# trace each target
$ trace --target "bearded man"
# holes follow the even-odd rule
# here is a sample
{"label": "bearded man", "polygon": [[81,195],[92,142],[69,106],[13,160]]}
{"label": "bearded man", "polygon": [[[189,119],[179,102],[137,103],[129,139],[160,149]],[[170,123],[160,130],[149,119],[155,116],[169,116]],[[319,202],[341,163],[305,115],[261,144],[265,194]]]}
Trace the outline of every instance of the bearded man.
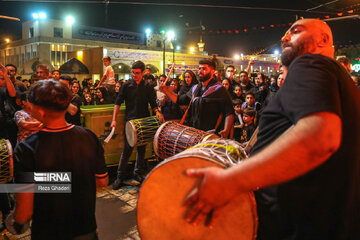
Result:
{"label": "bearded man", "polygon": [[[360,94],[346,71],[334,58],[333,38],[331,30],[325,22],[314,19],[301,19],[293,24],[282,39],[282,62],[288,69],[285,82],[273,99],[264,110],[260,120],[257,141],[248,160],[227,169],[213,168],[187,170],[187,175],[198,179],[201,183],[187,196],[186,203],[189,207],[186,217],[188,221],[198,223],[206,218],[209,213],[217,218],[226,204],[239,194],[256,190],[259,222],[258,239],[303,239],[310,240],[335,239],[360,240],[360,122]],[[275,205],[265,205],[264,198],[266,196],[275,197]],[[264,192],[270,186],[276,187],[269,193]],[[279,219],[285,220],[278,225]]]}
{"label": "bearded man", "polygon": [[195,85],[185,94],[179,96],[168,90],[165,84],[160,85],[160,91],[164,92],[174,103],[178,103],[180,105],[187,105],[191,102],[187,118],[187,124],[190,126],[204,131],[215,130],[216,133],[225,138],[228,137],[234,121],[234,112],[231,98],[228,92],[214,77],[215,68],[216,68],[214,61],[210,59],[204,59],[199,61],[199,79],[200,83]]}

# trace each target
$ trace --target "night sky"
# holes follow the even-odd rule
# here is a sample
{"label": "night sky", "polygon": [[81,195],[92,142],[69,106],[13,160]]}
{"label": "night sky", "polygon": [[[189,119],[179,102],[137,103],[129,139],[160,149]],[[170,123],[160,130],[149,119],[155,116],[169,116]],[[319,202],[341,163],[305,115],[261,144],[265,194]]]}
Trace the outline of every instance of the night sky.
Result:
{"label": "night sky", "polygon": [[[264,50],[264,53],[272,53],[275,49],[279,49],[279,40],[289,26],[288,24],[295,21],[297,17],[312,17],[316,18],[335,17],[341,12],[348,15],[347,11],[354,10],[354,14],[360,14],[360,0],[341,0],[337,1],[325,0],[314,0],[272,1],[268,0],[256,1],[231,1],[227,0],[217,1],[187,0],[180,1],[170,0],[160,1],[154,0],[128,1],[134,3],[138,2],[147,3],[139,5],[129,4],[119,4],[125,1],[110,1],[108,8],[108,17],[106,22],[105,13],[105,4],[101,1],[60,1],[62,3],[30,1],[13,1],[3,0],[0,4],[0,14],[20,18],[22,22],[32,19],[32,13],[36,11],[43,11],[47,13],[48,18],[57,19],[63,19],[68,15],[74,16],[77,24],[100,27],[105,27],[137,32],[144,32],[147,27],[151,28],[153,32],[158,32],[162,29],[173,29],[176,33],[177,43],[184,49],[196,44],[199,40],[202,30],[199,29],[200,21],[205,28],[204,34],[202,36],[205,43],[205,50],[211,54],[215,53],[224,56],[231,56],[235,53],[243,53],[247,54],[254,53]],[[334,38],[336,45],[360,43],[360,19],[350,19],[328,23],[334,32]],[[13,39],[21,39],[21,22],[0,19],[0,38],[1,42],[6,37]],[[268,8],[291,9],[300,11],[290,11],[251,9],[240,9],[235,7]],[[160,6],[156,3],[204,5],[218,7],[192,6]],[[329,2],[333,3],[314,9],[318,12],[305,12],[303,11]],[[234,32],[239,29],[239,33]]]}

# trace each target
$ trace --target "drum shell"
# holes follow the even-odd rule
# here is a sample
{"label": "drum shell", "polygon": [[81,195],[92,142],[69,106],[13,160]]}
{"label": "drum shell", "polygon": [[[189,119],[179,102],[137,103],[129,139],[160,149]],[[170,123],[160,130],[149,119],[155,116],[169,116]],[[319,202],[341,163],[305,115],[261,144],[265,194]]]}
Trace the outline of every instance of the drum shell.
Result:
{"label": "drum shell", "polygon": [[213,139],[219,138],[217,135],[200,130],[191,127],[185,126],[179,123],[173,121],[169,121],[162,124],[156,132],[153,145],[155,154],[163,159],[174,156],[174,155],[183,151],[201,142]]}
{"label": "drum shell", "polygon": [[157,130],[161,123],[160,122],[156,117],[157,116],[152,116],[148,117],[139,119],[135,119],[127,121],[125,127],[126,137],[129,144],[132,147],[144,145],[151,142],[152,141]]}
{"label": "drum shell", "polygon": [[0,184],[2,183],[6,183],[11,181],[13,177],[13,153],[11,144],[9,140],[4,139],[0,139]]}
{"label": "drum shell", "polygon": [[[137,219],[139,232],[141,239],[157,239],[161,240],[170,239],[229,239],[250,240],[256,238],[257,226],[256,202],[252,192],[240,194],[228,204],[222,208],[221,213],[214,228],[210,229],[202,224],[195,227],[185,221],[184,216],[186,208],[183,204],[185,198],[196,184],[197,179],[185,176],[185,170],[191,168],[218,167],[222,168],[236,164],[239,159],[235,157],[228,157],[233,160],[219,160],[220,156],[217,159],[208,153],[214,150],[208,147],[203,148],[194,146],[196,147],[189,149],[166,160],[153,169],[144,182],[140,190],[137,209]],[[220,144],[223,139],[205,142],[205,144]],[[227,143],[233,143],[233,141]]]}

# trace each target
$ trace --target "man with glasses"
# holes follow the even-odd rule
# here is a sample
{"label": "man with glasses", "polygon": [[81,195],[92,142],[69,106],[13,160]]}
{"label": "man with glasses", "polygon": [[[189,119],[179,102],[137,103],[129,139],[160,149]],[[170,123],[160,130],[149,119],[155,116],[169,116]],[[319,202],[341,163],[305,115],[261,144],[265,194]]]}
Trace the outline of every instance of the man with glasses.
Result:
{"label": "man with glasses", "polygon": [[[149,104],[160,120],[163,121],[163,117],[158,108],[156,102],[156,95],[153,87],[144,80],[143,79],[145,68],[145,64],[140,61],[136,61],[132,66],[132,78],[124,83],[120,90],[115,103],[111,127],[116,127],[116,117],[119,111],[121,105],[124,101],[126,106],[125,115],[125,122],[134,119],[142,118],[150,116],[148,105]],[[132,174],[128,170],[128,161],[134,148],[128,144],[126,136],[124,136],[124,148],[120,160],[118,168],[117,177],[113,185],[113,189],[116,190],[124,185],[124,180],[131,178]],[[145,151],[146,145],[137,147],[137,156],[134,171],[134,179],[141,183],[144,179],[147,168],[145,160]]]}

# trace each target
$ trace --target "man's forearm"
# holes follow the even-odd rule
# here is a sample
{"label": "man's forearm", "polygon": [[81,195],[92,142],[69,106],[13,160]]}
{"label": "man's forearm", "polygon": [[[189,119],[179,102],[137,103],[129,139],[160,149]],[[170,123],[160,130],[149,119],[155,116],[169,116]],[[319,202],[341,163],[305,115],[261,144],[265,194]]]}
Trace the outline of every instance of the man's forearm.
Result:
{"label": "man's forearm", "polygon": [[177,101],[177,99],[178,95],[173,92],[170,91],[166,88],[168,87],[164,87],[162,91],[162,92],[166,94],[166,95],[172,102],[176,103]]}
{"label": "man's forearm", "polygon": [[79,108],[74,105],[75,104],[70,103],[67,109],[67,112],[72,116],[73,116],[77,113],[78,109]]}
{"label": "man's forearm", "polygon": [[4,75],[5,81],[6,81],[6,85],[8,92],[8,93],[10,97],[15,97],[16,95],[16,91],[14,86],[10,79],[7,75]]}
{"label": "man's forearm", "polygon": [[236,166],[225,170],[228,179],[234,182],[232,189],[238,191],[251,191],[260,188],[285,182],[304,174],[315,168],[324,162],[339,148],[341,140],[341,120],[336,114],[324,112],[310,115],[299,120],[295,126],[286,132],[263,150]]}
{"label": "man's forearm", "polygon": [[119,111],[120,107],[120,105],[115,105],[114,108],[113,114],[112,121],[116,121],[116,117]]}

